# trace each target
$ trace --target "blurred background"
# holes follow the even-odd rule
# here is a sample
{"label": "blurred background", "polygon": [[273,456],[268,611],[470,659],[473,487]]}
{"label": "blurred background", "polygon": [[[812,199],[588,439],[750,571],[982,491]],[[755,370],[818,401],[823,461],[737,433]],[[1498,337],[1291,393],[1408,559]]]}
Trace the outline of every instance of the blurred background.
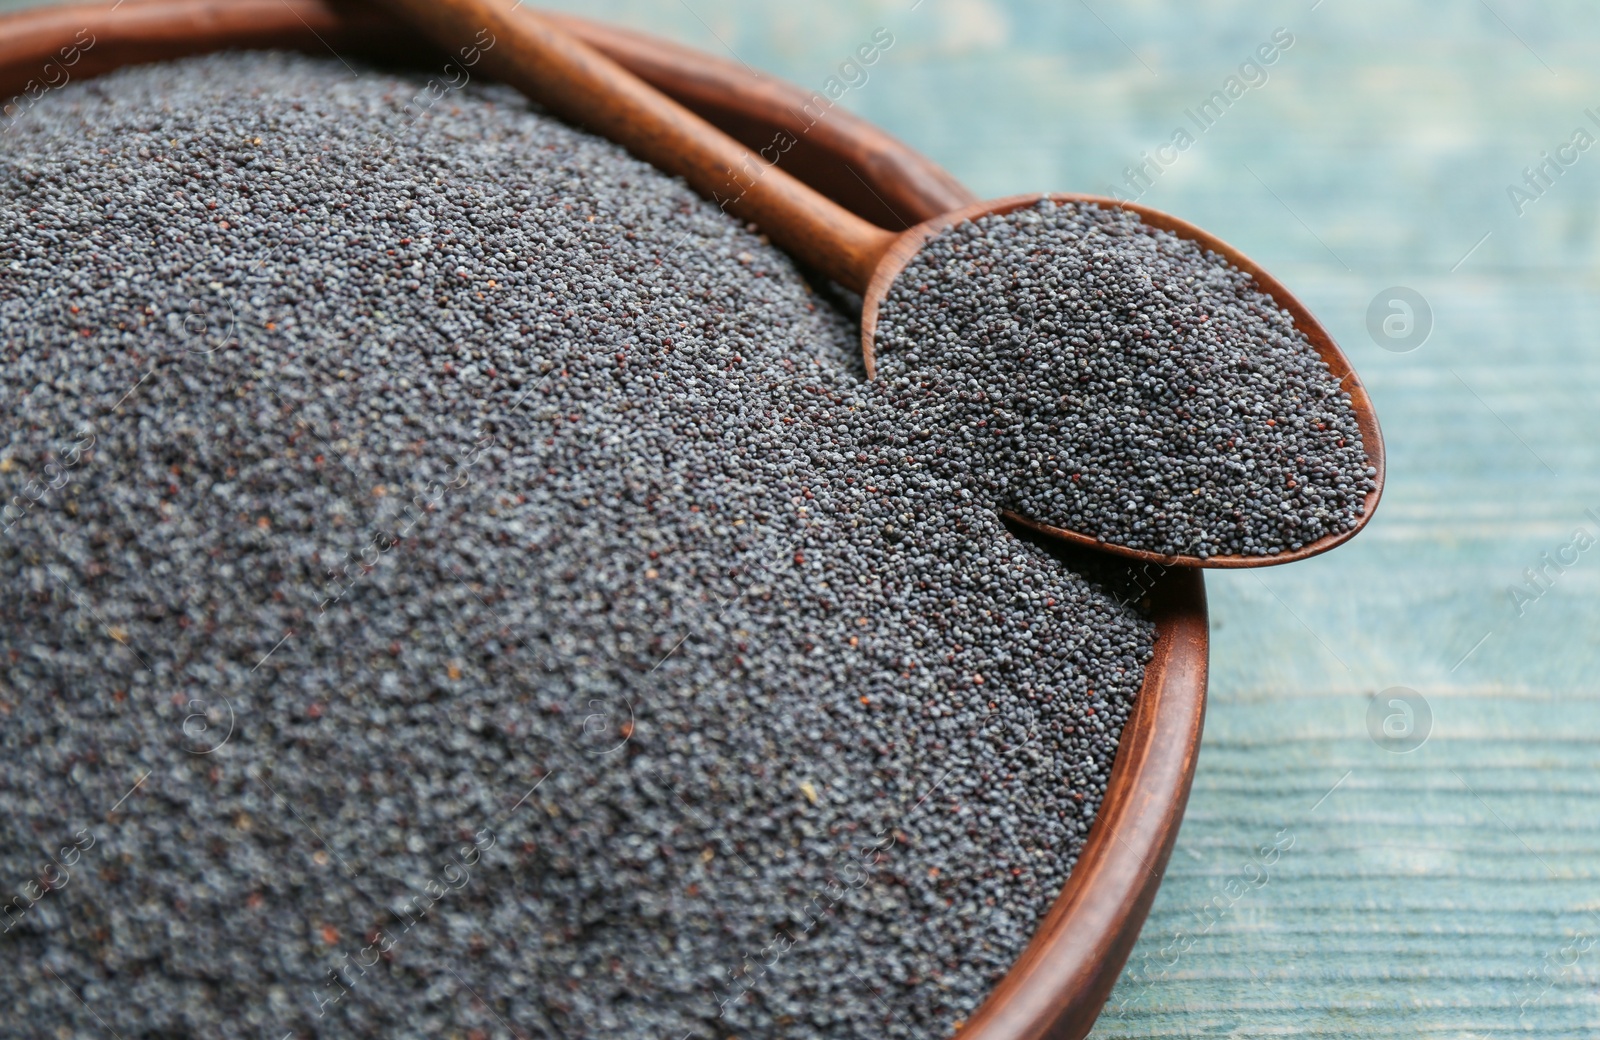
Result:
{"label": "blurred background", "polygon": [[[1044,189],[1123,195],[1209,228],[1273,271],[1321,317],[1367,381],[1387,436],[1389,480],[1380,514],[1357,540],[1325,557],[1271,572],[1212,572],[1211,708],[1192,797],[1167,876],[1134,955],[1093,1036],[1099,1038],[1317,1036],[1484,1038],[1523,1033],[1551,1040],[1600,1036],[1600,446],[1600,237],[1596,201],[1600,180],[1600,6],[1570,0],[1532,5],[1503,0],[1319,0],[1204,3],[1044,0],[567,0],[549,5],[661,34],[817,90],[833,75],[854,83],[839,103],[932,156],[983,198]],[[839,67],[882,29],[894,42],[866,73]],[[1237,95],[1215,117],[1199,109],[1216,90]]]}

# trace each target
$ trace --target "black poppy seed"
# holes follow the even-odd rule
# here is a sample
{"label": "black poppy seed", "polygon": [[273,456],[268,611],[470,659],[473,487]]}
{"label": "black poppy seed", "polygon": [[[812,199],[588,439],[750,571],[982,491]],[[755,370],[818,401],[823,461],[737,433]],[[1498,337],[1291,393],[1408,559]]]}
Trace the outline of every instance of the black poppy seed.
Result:
{"label": "black poppy seed", "polygon": [[1291,550],[1356,525],[1374,483],[1350,400],[1291,317],[1224,258],[1143,222],[1132,210],[1042,200],[1037,206],[959,224],[927,243],[892,285],[882,306],[875,343],[880,377],[896,385],[927,387],[914,420],[938,428],[951,447],[948,465],[990,476],[993,501],[1035,521],[1066,527],[1109,542],[1169,555],[1267,555]]}
{"label": "black poppy seed", "polygon": [[[1120,567],[1065,562],[1007,533],[994,512],[1000,482],[926,414],[930,392],[905,376],[865,384],[850,324],[811,293],[786,258],[673,179],[535,111],[505,88],[470,86],[406,122],[424,79],[283,54],[229,54],[130,69],[51,93],[0,149],[0,502],[0,790],[5,1018],[43,1036],[86,1022],[79,995],[120,1035],[239,1038],[468,1035],[829,1037],[949,1035],[1013,962],[1077,861],[1151,652],[1153,629],[1123,602]],[[78,831],[94,838],[57,891],[28,884]],[[995,409],[1001,383],[957,387]]]}

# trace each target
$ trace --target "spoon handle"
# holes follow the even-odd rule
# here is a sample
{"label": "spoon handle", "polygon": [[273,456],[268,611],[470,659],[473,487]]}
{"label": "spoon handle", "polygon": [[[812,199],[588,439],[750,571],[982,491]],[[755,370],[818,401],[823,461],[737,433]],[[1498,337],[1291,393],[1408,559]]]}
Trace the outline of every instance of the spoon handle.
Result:
{"label": "spoon handle", "polygon": [[534,11],[499,0],[384,0],[384,4],[463,61],[476,54],[489,74],[513,86],[555,114],[615,142],[660,169],[679,176],[726,211],[759,227],[773,242],[804,263],[854,291],[864,291],[878,262],[896,236],[858,217],[751,151]]}

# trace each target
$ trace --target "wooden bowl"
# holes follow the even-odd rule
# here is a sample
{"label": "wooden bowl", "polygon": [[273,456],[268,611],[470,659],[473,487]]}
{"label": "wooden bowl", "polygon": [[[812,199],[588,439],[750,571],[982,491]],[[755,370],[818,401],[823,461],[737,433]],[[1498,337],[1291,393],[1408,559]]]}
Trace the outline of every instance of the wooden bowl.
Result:
{"label": "wooden bowl", "polygon": [[[961,1040],[1076,1040],[1090,1031],[1142,927],[1174,843],[1192,781],[1204,715],[1208,638],[1203,576],[1197,571],[1146,565],[1133,576],[1146,595],[1159,637],[1134,711],[1123,733],[1105,799],[1071,876],[1022,956],[960,1031]],[[27,98],[119,67],[226,49],[283,48],[324,55],[330,50],[383,62],[442,67],[443,56],[379,12],[353,0],[126,0],[38,9],[0,17],[0,98]],[[871,222],[895,231],[977,201],[947,173],[900,142],[842,110],[834,109],[807,131],[799,113],[812,95],[766,76],[758,80],[740,65],[648,36],[571,17],[561,17],[568,29],[756,151],[783,130],[798,138],[782,161],[787,170]]]}

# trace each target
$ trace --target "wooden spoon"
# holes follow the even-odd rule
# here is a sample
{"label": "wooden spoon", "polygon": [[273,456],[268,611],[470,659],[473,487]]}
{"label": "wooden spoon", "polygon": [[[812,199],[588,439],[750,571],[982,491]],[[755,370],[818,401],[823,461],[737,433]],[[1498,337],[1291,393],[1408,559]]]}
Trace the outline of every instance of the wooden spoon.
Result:
{"label": "wooden spoon", "polygon": [[1061,194],[1017,196],[974,204],[895,233],[869,223],[782,171],[778,163],[796,138],[781,133],[756,154],[531,9],[502,0],[383,0],[384,4],[446,48],[463,66],[476,66],[516,88],[557,115],[620,144],[659,169],[679,175],[729,213],[752,223],[798,260],[862,295],[862,349],[869,378],[875,375],[874,339],[879,308],[893,281],[927,241],[953,225],[987,215],[1008,213],[1046,199],[1124,208],[1137,213],[1146,224],[1172,232],[1228,259],[1291,316],[1350,396],[1376,483],[1355,526],[1285,553],[1257,556],[1211,556],[1165,555],[1128,547],[1010,514],[1022,524],[1065,541],[1168,566],[1237,568],[1275,565],[1317,555],[1349,539],[1371,519],[1381,495],[1385,468],[1381,433],[1371,402],[1353,368],[1322,325],[1277,281],[1239,251],[1193,225],[1147,207],[1096,196]]}

